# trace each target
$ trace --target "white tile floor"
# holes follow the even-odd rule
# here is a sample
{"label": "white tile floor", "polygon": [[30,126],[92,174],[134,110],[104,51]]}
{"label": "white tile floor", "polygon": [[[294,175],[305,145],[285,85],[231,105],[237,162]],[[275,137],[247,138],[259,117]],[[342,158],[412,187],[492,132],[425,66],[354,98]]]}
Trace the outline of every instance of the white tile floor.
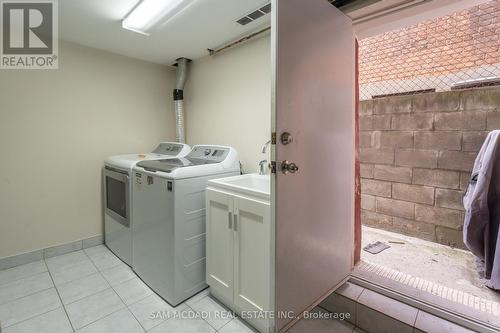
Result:
{"label": "white tile floor", "polygon": [[[229,310],[210,296],[208,289],[201,292],[175,308],[171,307],[138,278],[133,271],[104,246],[100,245],[95,247],[0,271],[0,327],[2,333],[133,333],[140,332],[165,333],[257,333],[252,328],[239,319],[212,315],[216,312],[230,314]],[[321,320],[317,321],[305,320],[290,331],[294,333],[353,332],[354,328],[346,323]],[[197,314],[207,314],[206,319],[192,318]]]}
{"label": "white tile floor", "polygon": [[95,247],[0,271],[0,325],[2,333],[65,333],[69,332],[88,333],[133,333],[138,332],[169,333],[216,333],[251,333],[255,331],[237,318],[221,319],[212,318],[202,319],[190,319],[196,311],[211,312],[228,310],[209,296],[208,290],[203,291],[175,308],[164,301],[139,279],[131,269],[122,262],[104,246],[100,245]]}

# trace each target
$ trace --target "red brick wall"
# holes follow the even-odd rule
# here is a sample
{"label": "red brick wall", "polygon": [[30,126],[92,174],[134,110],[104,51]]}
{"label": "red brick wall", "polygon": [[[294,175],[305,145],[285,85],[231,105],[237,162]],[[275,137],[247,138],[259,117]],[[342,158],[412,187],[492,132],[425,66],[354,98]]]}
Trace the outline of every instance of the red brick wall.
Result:
{"label": "red brick wall", "polygon": [[500,63],[500,0],[495,0],[479,6],[463,11],[399,30],[390,32],[360,41],[360,85],[390,80],[401,80],[416,77],[429,77],[440,76],[473,68]]}

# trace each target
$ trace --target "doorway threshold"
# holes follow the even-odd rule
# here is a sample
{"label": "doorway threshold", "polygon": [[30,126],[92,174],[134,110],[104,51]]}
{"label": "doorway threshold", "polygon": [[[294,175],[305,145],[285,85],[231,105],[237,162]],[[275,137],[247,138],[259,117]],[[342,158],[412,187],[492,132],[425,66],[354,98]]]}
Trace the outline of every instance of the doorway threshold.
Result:
{"label": "doorway threshold", "polygon": [[367,227],[363,227],[363,246],[376,241],[390,245],[390,248],[374,255],[362,250],[362,260],[356,267],[353,273],[354,278],[366,283],[382,287],[439,309],[443,309],[459,316],[495,327],[500,327],[500,293],[488,289],[479,278],[475,269],[475,259],[470,252],[423,240],[390,232]]}

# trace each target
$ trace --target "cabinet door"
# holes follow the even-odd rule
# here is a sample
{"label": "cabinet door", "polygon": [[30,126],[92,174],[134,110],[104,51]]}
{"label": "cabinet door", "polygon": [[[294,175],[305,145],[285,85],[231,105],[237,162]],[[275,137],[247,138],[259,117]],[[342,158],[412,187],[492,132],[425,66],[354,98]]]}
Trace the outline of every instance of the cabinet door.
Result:
{"label": "cabinet door", "polygon": [[[234,301],[237,307],[242,311],[266,311],[270,310],[271,256],[270,250],[271,244],[271,240],[270,207],[269,203],[238,197],[234,197],[235,228],[235,255],[234,260],[235,266],[234,297]],[[263,326],[256,323],[252,323],[258,326]]]}
{"label": "cabinet door", "polygon": [[232,226],[233,212],[233,196],[224,193],[208,189],[206,192],[206,212],[207,222],[206,229],[207,251],[206,255],[207,261],[207,283],[211,288],[212,292],[221,297],[225,298],[227,302],[232,302],[233,298],[233,271],[234,273],[233,261],[234,239]]}

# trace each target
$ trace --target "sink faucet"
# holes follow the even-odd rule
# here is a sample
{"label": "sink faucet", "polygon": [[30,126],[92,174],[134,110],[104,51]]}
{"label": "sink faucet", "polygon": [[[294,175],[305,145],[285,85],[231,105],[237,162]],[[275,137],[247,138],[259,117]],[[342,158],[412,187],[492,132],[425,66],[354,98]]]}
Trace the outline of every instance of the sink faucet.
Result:
{"label": "sink faucet", "polygon": [[[266,160],[261,160],[259,163],[259,173],[260,175],[264,175],[266,174],[266,170],[265,169],[268,161],[265,159]],[[271,144],[271,140],[269,140],[263,145],[262,149],[262,153],[265,154],[266,154],[268,146]]]}
{"label": "sink faucet", "polygon": [[268,161],[266,160],[261,160],[259,163],[259,175],[264,175],[266,174],[265,169],[265,167]]}
{"label": "sink faucet", "polygon": [[271,144],[271,140],[267,141],[264,145],[262,149],[262,153],[265,154],[267,150],[267,147]]}

